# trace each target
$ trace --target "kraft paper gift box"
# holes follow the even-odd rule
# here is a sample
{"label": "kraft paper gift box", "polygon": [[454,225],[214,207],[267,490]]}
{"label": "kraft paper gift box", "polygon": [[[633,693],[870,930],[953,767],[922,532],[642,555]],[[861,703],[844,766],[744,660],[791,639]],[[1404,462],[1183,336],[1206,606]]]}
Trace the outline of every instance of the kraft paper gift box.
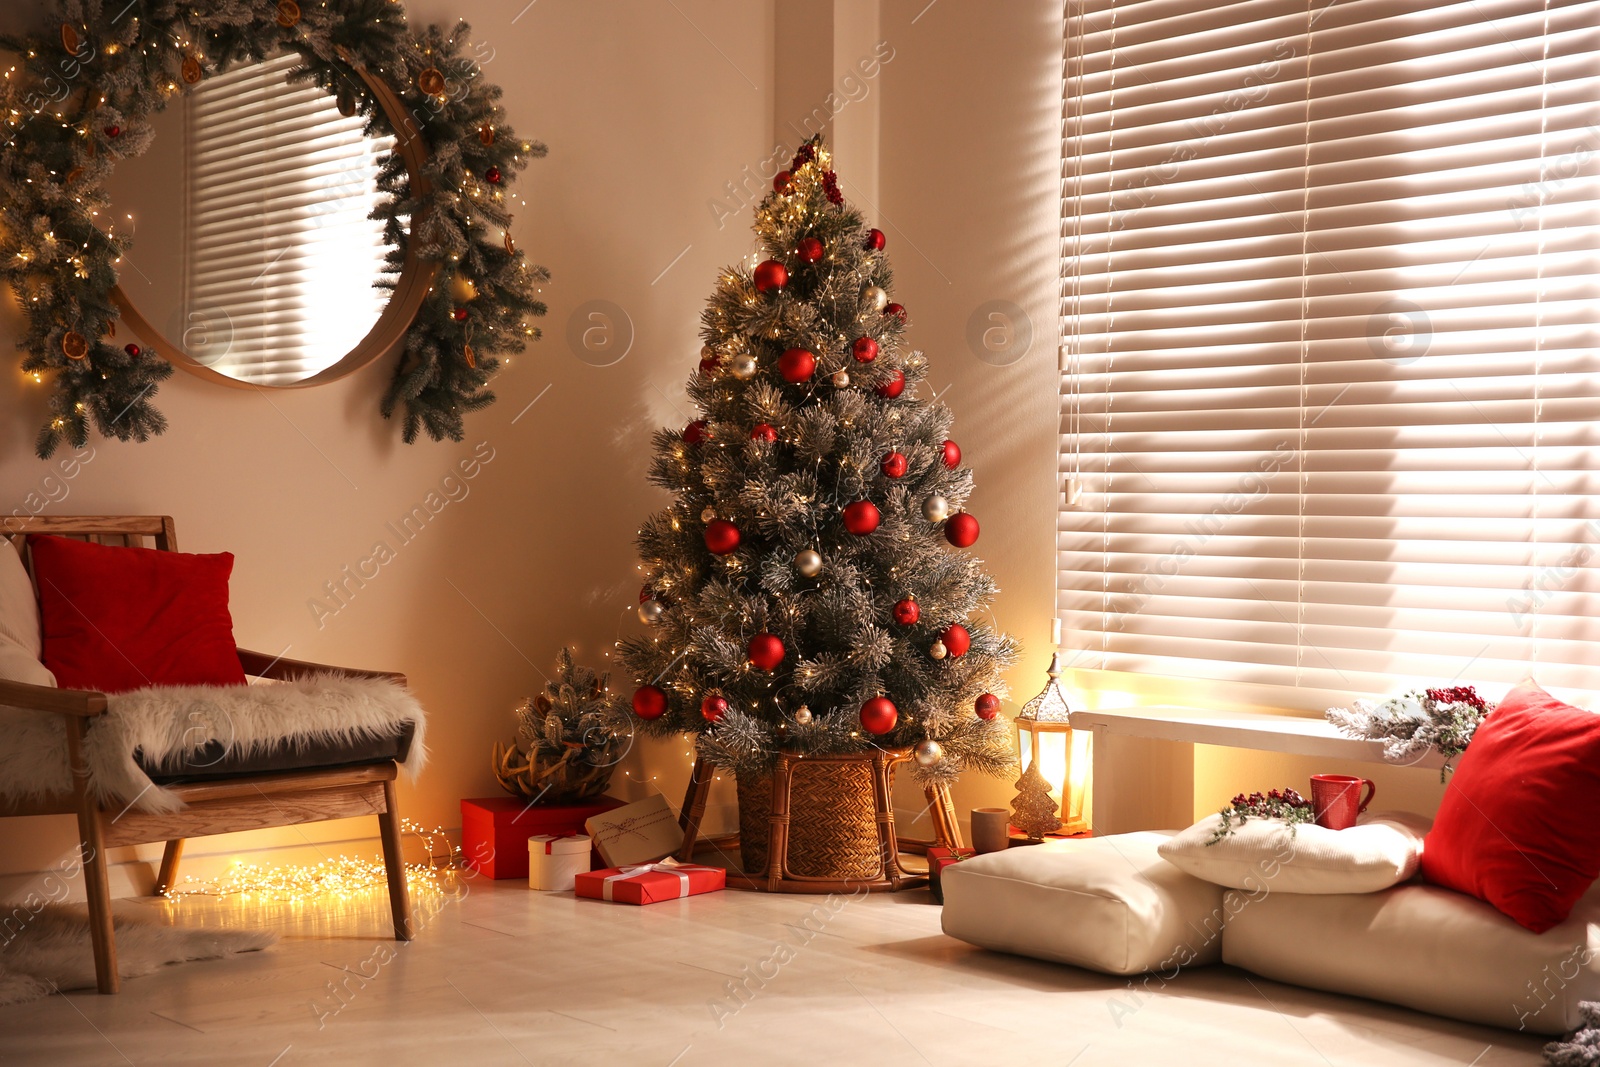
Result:
{"label": "kraft paper gift box", "polygon": [[534,834],[576,834],[584,832],[584,821],[601,812],[622,807],[623,802],[606,795],[571,804],[530,804],[526,799],[510,796],[492,797],[461,800],[462,834],[462,855],[467,866],[484,876],[493,879],[526,878],[528,874],[527,839]]}
{"label": "kraft paper gift box", "polygon": [[580,897],[640,905],[645,905],[725,889],[726,871],[720,868],[668,861],[633,865],[580,874],[575,877],[575,894]]}
{"label": "kraft paper gift box", "polygon": [[662,859],[677,850],[682,843],[683,833],[676,817],[659,793],[643,800],[596,815],[586,820],[585,827],[607,866],[616,867],[648,863]]}
{"label": "kraft paper gift box", "polygon": [[929,887],[935,903],[943,903],[941,875],[944,868],[975,855],[975,850],[967,848],[957,850],[939,846],[929,847],[927,854],[929,877]]}
{"label": "kraft paper gift box", "polygon": [[529,837],[528,844],[529,885],[531,889],[546,891],[573,891],[575,875],[589,871],[591,866],[591,839],[585,835],[565,834],[544,834]]}

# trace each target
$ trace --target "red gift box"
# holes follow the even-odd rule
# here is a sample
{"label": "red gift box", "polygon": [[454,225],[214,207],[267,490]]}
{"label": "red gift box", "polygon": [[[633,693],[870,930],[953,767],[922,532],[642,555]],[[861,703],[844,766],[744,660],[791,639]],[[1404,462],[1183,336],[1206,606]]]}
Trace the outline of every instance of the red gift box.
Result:
{"label": "red gift box", "polygon": [[620,867],[578,874],[574,880],[575,894],[580,897],[643,905],[725,889],[726,871],[721,868],[665,861],[657,863]]}
{"label": "red gift box", "polygon": [[940,846],[935,846],[928,849],[927,855],[929,878],[929,887],[935,901],[942,904],[942,887],[940,875],[945,867],[975,855],[975,850],[971,849],[954,850]]}
{"label": "red gift box", "polygon": [[605,795],[583,803],[552,805],[531,805],[524,799],[508,796],[462,799],[462,855],[467,866],[492,879],[526,879],[528,875],[527,838],[541,834],[583,834],[585,821],[598,814],[622,806],[625,802]]}

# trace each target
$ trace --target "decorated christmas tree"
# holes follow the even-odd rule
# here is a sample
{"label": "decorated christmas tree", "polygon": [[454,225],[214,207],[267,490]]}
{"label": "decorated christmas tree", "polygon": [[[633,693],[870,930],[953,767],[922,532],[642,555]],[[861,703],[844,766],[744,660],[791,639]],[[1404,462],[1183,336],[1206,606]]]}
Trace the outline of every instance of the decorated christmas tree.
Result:
{"label": "decorated christmas tree", "polygon": [[963,509],[974,482],[951,435],[952,415],[944,405],[916,398],[929,366],[922,354],[902,347],[908,312],[893,300],[885,237],[842,200],[827,148],[816,137],[802,147],[757,210],[755,228],[767,258],[754,267],[725,269],[702,319],[703,350],[687,391],[702,415],[687,426],[656,433],[651,479],[674,494],[673,504],[647,520],[638,537],[644,581],[639,615],[652,629],[620,643],[622,661],[636,681],[631,709],[649,733],[697,732],[700,754],[736,775],[761,775],[781,750],[833,755],[878,747],[914,747],[919,780],[948,783],[966,769],[1001,774],[1014,764],[1009,726],[997,713],[1015,643],[988,623],[985,610],[997,589],[969,550],[979,536],[978,520]]}

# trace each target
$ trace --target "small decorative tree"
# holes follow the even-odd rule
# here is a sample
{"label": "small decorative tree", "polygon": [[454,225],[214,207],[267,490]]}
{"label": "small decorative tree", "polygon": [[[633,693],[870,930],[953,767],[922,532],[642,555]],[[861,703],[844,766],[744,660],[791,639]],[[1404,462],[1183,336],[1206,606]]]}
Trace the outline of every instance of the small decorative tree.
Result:
{"label": "small decorative tree", "polygon": [[625,747],[618,743],[626,734],[626,723],[609,704],[606,676],[574,664],[570,649],[563,648],[558,658],[556,676],[547,682],[546,691],[524,701],[518,708],[516,737],[510,747],[494,742],[491,761],[498,780],[508,792],[528,798],[531,802],[553,804],[588,799],[604,793]]}
{"label": "small decorative tree", "polygon": [[1062,824],[1056,813],[1058,804],[1050,794],[1050,785],[1038,770],[1036,763],[1030,762],[1022,775],[1014,785],[1019,791],[1011,806],[1013,825],[1027,834],[1030,839],[1036,841],[1042,840],[1045,835],[1059,829]]}
{"label": "small decorative tree", "polygon": [[702,317],[703,350],[687,392],[702,414],[680,430],[658,431],[650,478],[676,496],[672,504],[646,521],[638,537],[644,577],[640,614],[652,631],[620,642],[622,661],[638,683],[631,709],[650,734],[697,733],[699,753],[738,776],[764,774],[780,751],[838,755],[880,747],[914,747],[919,780],[950,783],[965,769],[999,774],[1015,764],[1009,725],[997,717],[1003,669],[1015,659],[1016,645],[981,617],[997,589],[967,549],[978,539],[978,521],[963,509],[974,482],[951,435],[949,409],[915,395],[929,368],[922,353],[902,350],[907,312],[891,299],[885,236],[845,204],[820,137],[802,147],[758,209],[754,226],[768,257],[753,269],[726,268]]}

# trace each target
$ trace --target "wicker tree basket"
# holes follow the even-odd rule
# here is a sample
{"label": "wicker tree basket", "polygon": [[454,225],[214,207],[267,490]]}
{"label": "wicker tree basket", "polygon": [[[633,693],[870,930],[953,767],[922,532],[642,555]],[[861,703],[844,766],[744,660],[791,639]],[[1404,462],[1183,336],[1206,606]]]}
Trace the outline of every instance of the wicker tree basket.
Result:
{"label": "wicker tree basket", "polygon": [[[831,879],[866,879],[876,877],[883,867],[876,812],[872,762],[863,760],[848,762],[801,761],[794,766],[790,781],[786,873],[796,877]],[[769,870],[774,777],[771,773],[760,776],[740,776],[737,780],[741,853],[746,874],[759,875]]]}

